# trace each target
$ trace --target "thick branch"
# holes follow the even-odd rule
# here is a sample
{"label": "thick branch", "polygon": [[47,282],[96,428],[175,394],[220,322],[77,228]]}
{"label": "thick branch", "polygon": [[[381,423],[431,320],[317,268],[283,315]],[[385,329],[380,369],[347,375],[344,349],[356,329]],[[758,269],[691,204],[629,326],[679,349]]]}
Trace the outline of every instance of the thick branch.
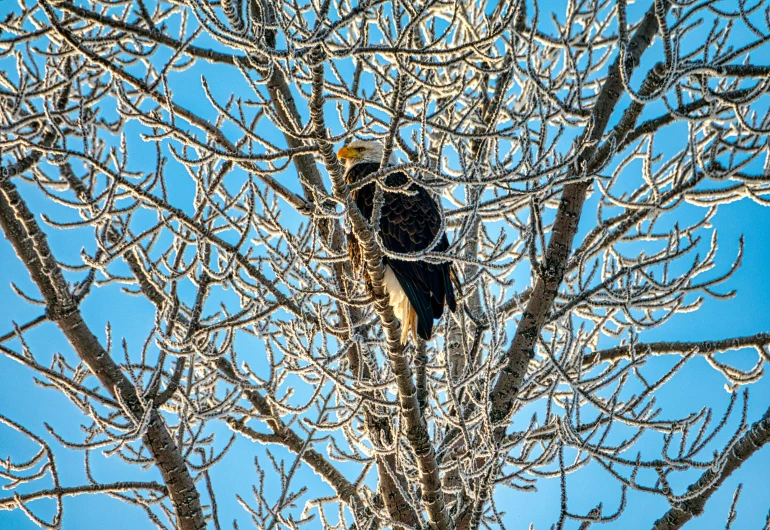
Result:
{"label": "thick branch", "polygon": [[[45,298],[48,317],[57,324],[78,356],[112,396],[121,400],[126,404],[132,415],[131,421],[138,422],[144,417],[145,411],[136,390],[102,346],[83,319],[78,308],[74,305],[62,273],[48,246],[46,238],[14,185],[6,178],[0,177],[0,226]],[[162,419],[156,410],[152,410],[143,439],[162,475],[178,518],[178,528],[185,530],[202,530],[205,526],[199,495],[181,454]]]}
{"label": "thick branch", "polygon": [[[561,283],[577,229],[583,205],[591,180],[587,179],[565,186],[557,212],[546,254],[545,264],[542,276],[538,279],[527,307],[522,316],[510,347],[506,354],[503,368],[491,394],[492,405],[491,420],[497,425],[496,438],[503,439],[507,420],[513,409],[515,398],[526,373],[529,362],[534,356],[534,346],[545,322]],[[583,137],[585,144],[580,159],[585,163],[593,158],[595,143],[600,140],[614,109],[624,90],[621,75],[620,54],[611,67],[596,102],[592,116],[592,126]],[[628,45],[632,60],[625,67],[630,70],[639,63],[640,57],[650,44],[658,28],[654,4],[649,9]],[[578,167],[573,169],[573,177],[580,176],[575,172],[583,168]]]}
{"label": "thick branch", "polygon": [[638,355],[649,353],[655,355],[678,353],[683,354],[695,351],[702,355],[731,350],[735,350],[751,346],[758,347],[770,345],[770,333],[759,333],[754,335],[713,341],[679,342],[667,342],[663,341],[643,344],[625,345],[603,350],[596,351],[583,357],[583,366],[591,365],[598,362],[608,362],[623,359],[631,359],[634,351]]}
{"label": "thick branch", "polygon": [[168,490],[162,485],[155,482],[117,482],[109,484],[92,484],[79,486],[65,487],[61,487],[24,494],[19,494],[13,497],[4,498],[0,499],[0,510],[12,510],[17,508],[20,502],[25,503],[40,499],[98,493],[123,492],[142,489],[145,490],[151,490],[166,494]]}
{"label": "thick branch", "polygon": [[[282,70],[274,66],[270,71],[270,76],[266,84],[272,106],[281,125],[287,145],[291,148],[300,148],[304,143],[297,131],[302,121],[296,102]],[[419,518],[401,493],[405,482],[393,454],[376,456],[380,480],[379,486],[380,492],[391,517],[412,527],[419,527]],[[325,184],[317,165],[312,155],[297,155],[292,159],[300,177],[306,201],[317,202],[325,197],[327,193]],[[316,223],[321,237],[329,243],[332,250],[336,252],[342,252],[344,244],[343,233],[339,221],[321,217]],[[379,430],[387,440],[392,440],[391,426],[388,422],[383,425],[369,408],[365,406],[364,413],[369,439],[377,439]],[[333,263],[334,278],[341,291],[346,292],[346,279],[353,275],[348,261]],[[348,357],[352,374],[358,374],[361,367],[358,346],[348,349]],[[338,313],[347,320],[359,321],[361,317],[361,310],[355,307],[345,308],[338,307]],[[267,9],[260,9],[252,14],[257,18],[257,22],[263,22],[259,17],[264,17],[269,25],[273,25],[273,11],[267,5]],[[274,43],[275,37],[272,30],[266,30],[266,41],[269,45]],[[370,376],[368,367],[363,365],[363,375],[367,380]],[[330,161],[329,156],[330,145],[326,142],[326,151],[325,161]],[[329,202],[322,207],[334,208],[334,204]],[[395,480],[401,481],[401,488],[395,484]]]}

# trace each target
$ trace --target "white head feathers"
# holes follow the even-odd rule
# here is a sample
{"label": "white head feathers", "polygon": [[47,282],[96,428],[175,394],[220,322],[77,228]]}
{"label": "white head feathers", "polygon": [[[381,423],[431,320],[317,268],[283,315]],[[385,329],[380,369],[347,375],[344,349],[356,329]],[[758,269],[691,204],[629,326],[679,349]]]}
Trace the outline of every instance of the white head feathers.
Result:
{"label": "white head feathers", "polygon": [[[355,140],[348,145],[340,149],[337,153],[338,159],[346,169],[358,163],[381,163],[383,152],[383,146],[379,141],[363,140]],[[396,164],[395,154],[391,153],[388,163],[392,166]]]}

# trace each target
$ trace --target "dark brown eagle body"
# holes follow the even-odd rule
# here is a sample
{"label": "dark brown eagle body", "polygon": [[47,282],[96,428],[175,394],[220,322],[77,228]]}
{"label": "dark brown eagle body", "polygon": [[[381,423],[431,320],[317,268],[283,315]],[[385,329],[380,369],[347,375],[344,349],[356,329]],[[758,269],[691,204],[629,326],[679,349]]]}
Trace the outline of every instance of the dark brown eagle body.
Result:
{"label": "dark brown eagle body", "polygon": [[[402,344],[410,330],[427,341],[432,335],[433,321],[442,316],[445,303],[453,313],[456,309],[456,299],[452,284],[450,263],[432,263],[425,261],[409,261],[385,257],[386,275],[385,282],[394,311],[402,322]],[[406,188],[407,193],[385,192],[380,221],[379,234],[386,249],[399,253],[414,253],[427,249],[441,228],[441,218],[437,205],[426,190],[413,184]],[[371,220],[376,184],[372,182],[351,193],[358,208],[367,220]],[[349,185],[379,170],[379,163],[362,161],[354,164],[347,169],[345,176]],[[371,294],[371,281],[363,260],[358,241],[350,234],[349,251],[353,267],[362,274]],[[396,172],[386,176],[386,186],[393,188],[405,185],[409,180],[403,172]],[[432,251],[440,252],[449,248],[448,237],[444,233]],[[399,296],[402,300],[405,294],[409,306],[405,311],[398,308]],[[400,285],[395,285],[392,274]],[[402,288],[403,294],[397,293]]]}

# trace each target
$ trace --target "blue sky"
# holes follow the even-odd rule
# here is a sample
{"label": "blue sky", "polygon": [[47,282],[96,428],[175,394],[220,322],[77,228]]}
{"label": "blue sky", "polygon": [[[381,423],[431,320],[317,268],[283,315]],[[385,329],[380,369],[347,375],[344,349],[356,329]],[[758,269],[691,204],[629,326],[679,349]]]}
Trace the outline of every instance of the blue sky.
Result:
{"label": "blue sky", "polygon": [[[713,276],[725,271],[736,253],[739,235],[746,237],[746,252],[741,269],[719,291],[737,289],[737,296],[727,301],[707,299],[697,312],[676,315],[664,326],[641,333],[639,341],[719,339],[770,330],[770,313],[765,310],[770,300],[770,238],[766,227],[770,225],[770,209],[745,200],[722,207],[711,224],[718,229],[720,257]],[[0,360],[0,412],[51,443],[63,486],[86,483],[81,453],[62,448],[45,430],[46,421],[61,435],[72,441],[81,441],[82,414],[60,393],[34,385],[32,372],[3,356]],[[126,337],[132,352],[138,351],[153,323],[153,308],[144,298],[121,295],[117,284],[96,289],[82,305],[83,314],[91,329],[104,341],[107,322],[113,327],[113,352],[121,356],[119,337]],[[723,528],[734,488],[741,482],[745,483],[734,528],[761,528],[768,513],[767,477],[757,471],[770,469],[770,451],[765,447],[737,472],[708,503],[705,515],[689,523],[687,529]],[[234,498],[237,493],[254,507],[249,488],[258,480],[252,461],[256,455],[271,477],[264,447],[239,439],[224,461],[212,471],[221,521],[227,529],[237,517],[242,528],[250,527],[249,518]],[[701,358],[696,358],[656,395],[667,417],[678,417],[710,405],[718,416],[726,407],[730,396],[724,389],[726,381]],[[140,509],[125,505],[105,495],[64,498],[64,530],[102,529],[106,520],[114,530],[151,528]],[[559,503],[559,484],[555,480],[539,482],[537,495],[498,489],[498,509],[505,509],[507,528],[527,528],[531,521],[539,529],[554,525]],[[8,242],[0,238],[0,259],[4,272],[0,287],[0,300],[7,302],[0,316],[0,335],[40,315],[42,308],[22,303],[9,286],[10,280],[33,296],[37,292]],[[602,499],[607,513],[616,509],[620,491],[597,466],[590,466],[567,479],[571,512],[587,511]],[[649,495],[629,494],[628,507],[622,518],[606,528],[646,528],[668,508],[662,499]],[[52,324],[44,324],[24,335],[30,346],[45,364],[59,350],[74,359],[66,343]],[[94,454],[94,476],[101,481],[160,479],[154,468],[144,473],[115,459]],[[212,112],[198,86],[201,69],[196,66],[174,80],[180,103],[204,114]],[[71,264],[79,261],[81,246],[93,251],[90,230],[82,229],[49,239],[56,257]],[[16,461],[33,456],[39,448],[0,425],[0,459],[11,454]],[[239,75],[209,67],[204,70],[217,97],[245,87]],[[770,405],[770,384],[767,377],[750,386],[749,421],[755,421]],[[60,220],[74,217],[46,200],[34,186],[18,183],[34,212],[44,212]],[[0,512],[0,529],[36,528],[20,510]],[[756,354],[749,350],[728,353],[719,358],[748,369],[755,362]],[[297,486],[330,489],[306,467],[300,468],[295,479]],[[189,206],[191,186],[180,172],[172,201]],[[150,152],[130,126],[126,131],[132,156]],[[663,374],[679,357],[669,356],[650,360],[648,370]],[[581,234],[593,226],[597,192],[586,205]],[[36,514],[49,519],[54,502],[45,499],[31,504]],[[255,365],[264,353],[259,341],[245,339],[243,348],[252,348]],[[20,493],[51,487],[49,477],[19,488]],[[715,448],[731,434],[738,419],[734,417],[715,443]],[[282,449],[271,447],[274,455],[291,465],[294,456]],[[644,440],[643,451],[658,451],[659,438]],[[213,426],[221,446],[229,436],[229,430]],[[660,143],[680,141],[675,131],[659,136]],[[0,19],[13,4],[6,2],[0,5]],[[6,344],[18,351],[21,345],[15,339]],[[287,225],[296,225],[297,217],[287,216]],[[169,172],[180,171],[179,166],[169,162]],[[12,493],[3,489],[0,498]],[[134,157],[135,168],[142,165]]]}

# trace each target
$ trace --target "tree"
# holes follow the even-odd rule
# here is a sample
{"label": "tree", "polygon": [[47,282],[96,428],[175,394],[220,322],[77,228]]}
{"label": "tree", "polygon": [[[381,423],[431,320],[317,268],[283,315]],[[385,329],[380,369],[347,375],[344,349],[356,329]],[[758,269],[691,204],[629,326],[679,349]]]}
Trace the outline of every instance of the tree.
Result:
{"label": "tree", "polygon": [[[770,440],[770,404],[761,389],[770,333],[716,337],[673,327],[678,317],[714,300],[726,304],[745,251],[717,252],[717,212],[733,201],[766,205],[770,191],[768,132],[770,9],[764,1],[603,1],[471,3],[453,0],[340,2],[19,0],[2,23],[0,226],[6,238],[1,254],[16,293],[3,303],[4,386],[15,373],[72,403],[66,409],[40,408],[27,421],[23,406],[1,404],[2,438],[23,440],[7,447],[0,506],[45,527],[71,526],[82,514],[64,509],[73,495],[109,496],[144,512],[148,527],[192,529],[243,524],[264,528],[495,528],[528,526],[527,507],[551,486],[559,491],[546,526],[585,528],[607,522],[674,530],[699,514],[736,469]],[[380,140],[414,182],[440,198],[451,247],[444,253],[427,250],[411,259],[451,260],[462,288],[458,312],[445,314],[432,340],[400,342],[400,329],[382,287],[382,248],[373,225],[354,205],[334,150],[356,137]],[[662,393],[688,394],[685,371],[706,361],[728,388],[729,405],[705,385],[696,407],[684,412]],[[351,232],[362,242],[375,293],[371,299],[347,263],[346,240]],[[251,497],[239,491],[240,512],[231,511],[222,493],[233,475],[253,477]],[[573,492],[598,479],[602,486],[586,510]],[[729,512],[712,516],[729,527],[739,514],[739,486]],[[83,475],[64,475],[74,452],[84,457]],[[646,520],[635,518],[633,506],[662,506]],[[759,387],[760,409],[747,408],[748,388]],[[302,483],[307,468],[323,480]],[[652,340],[670,329],[679,340]],[[381,190],[389,168],[373,176]]]}

